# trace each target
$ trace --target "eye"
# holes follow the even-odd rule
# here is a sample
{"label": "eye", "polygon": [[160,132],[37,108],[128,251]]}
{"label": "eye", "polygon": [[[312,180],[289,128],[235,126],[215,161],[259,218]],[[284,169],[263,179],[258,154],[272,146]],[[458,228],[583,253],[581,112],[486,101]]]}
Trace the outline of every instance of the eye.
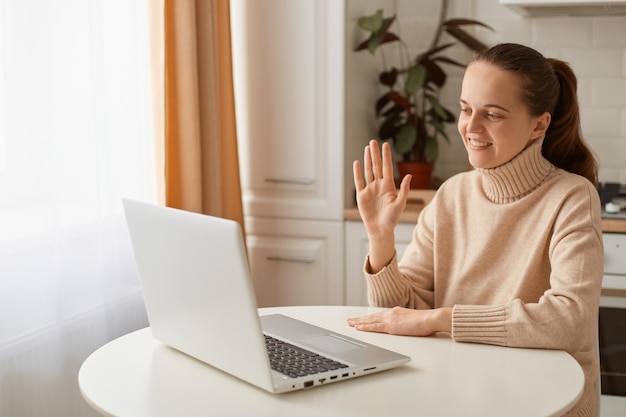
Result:
{"label": "eye", "polygon": [[500,119],[501,116],[495,113],[487,112],[486,115],[487,118],[491,120],[495,120]]}
{"label": "eye", "polygon": [[471,114],[471,110],[469,108],[461,106],[460,111],[460,113],[465,114]]}

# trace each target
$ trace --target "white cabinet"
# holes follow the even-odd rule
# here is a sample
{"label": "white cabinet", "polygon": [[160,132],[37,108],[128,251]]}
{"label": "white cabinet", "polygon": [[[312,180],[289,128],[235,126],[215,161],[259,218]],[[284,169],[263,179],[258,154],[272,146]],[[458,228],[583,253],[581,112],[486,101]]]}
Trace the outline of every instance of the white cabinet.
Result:
{"label": "white cabinet", "polygon": [[[366,231],[361,221],[345,221],[345,251],[346,273],[346,305],[368,305],[367,296],[367,284],[363,272],[364,261],[369,251],[369,244]],[[406,248],[411,241],[415,224],[409,223],[400,223],[396,228],[395,233],[397,257],[400,259]]]}
{"label": "white cabinet", "polygon": [[344,80],[345,21],[344,1],[333,0],[231,0],[231,20],[235,103],[242,189],[249,260],[259,304],[263,306],[310,304],[344,304],[343,229]]}
{"label": "white cabinet", "polygon": [[325,221],[287,220],[261,218],[246,218],[247,242],[251,269],[259,307],[290,305],[342,305],[344,301],[343,238],[343,222]]}
{"label": "white cabinet", "polygon": [[244,212],[250,216],[336,220],[341,220],[343,213],[344,86],[344,2],[335,0],[231,0],[232,42],[237,125],[244,206]]}

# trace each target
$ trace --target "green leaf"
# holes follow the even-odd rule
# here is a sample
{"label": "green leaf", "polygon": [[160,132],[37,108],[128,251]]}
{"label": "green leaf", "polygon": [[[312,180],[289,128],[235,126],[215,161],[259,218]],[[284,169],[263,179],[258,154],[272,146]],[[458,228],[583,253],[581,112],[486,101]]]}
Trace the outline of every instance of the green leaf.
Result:
{"label": "green leaf", "polygon": [[407,95],[412,95],[422,88],[425,82],[427,74],[426,68],[422,64],[418,64],[409,68],[408,75],[406,83],[405,88]]}
{"label": "green leaf", "polygon": [[358,22],[359,27],[371,33],[367,41],[361,43],[356,49],[358,51],[367,48],[370,53],[374,55],[378,47],[382,44],[399,40],[398,36],[388,31],[395,19],[395,15],[389,18],[384,18],[382,14],[382,10],[378,10],[377,14],[360,18]]}
{"label": "green leaf", "polygon": [[[441,134],[448,144],[450,143],[450,139],[445,129],[444,125],[440,120],[436,119],[431,119],[430,121],[430,125],[434,127],[436,132],[440,134]],[[435,134],[436,138],[437,134]]]}
{"label": "green leaf", "polygon": [[369,40],[367,46],[368,51],[373,55],[374,55],[380,43],[381,38],[375,35],[373,35]]}
{"label": "green leaf", "polygon": [[437,140],[435,136],[428,135],[426,139],[426,144],[425,153],[427,161],[433,162],[438,159],[439,149],[439,145]]}
{"label": "green leaf", "polygon": [[450,144],[451,142],[449,137],[447,133],[443,128],[440,132],[444,138],[447,143]]}
{"label": "green leaf", "polygon": [[441,119],[445,120],[446,119],[448,115],[443,107],[439,102],[437,98],[437,97],[431,95],[427,95],[427,98],[430,103],[432,107],[440,118]]}
{"label": "green leaf", "polygon": [[370,16],[365,16],[358,19],[358,26],[362,29],[369,32],[374,33],[379,32],[383,25],[383,10],[379,9],[376,13]]}
{"label": "green leaf", "polygon": [[400,129],[395,139],[394,144],[395,151],[399,154],[404,154],[410,151],[415,143],[417,135],[417,131],[415,127],[409,124],[404,124]]}

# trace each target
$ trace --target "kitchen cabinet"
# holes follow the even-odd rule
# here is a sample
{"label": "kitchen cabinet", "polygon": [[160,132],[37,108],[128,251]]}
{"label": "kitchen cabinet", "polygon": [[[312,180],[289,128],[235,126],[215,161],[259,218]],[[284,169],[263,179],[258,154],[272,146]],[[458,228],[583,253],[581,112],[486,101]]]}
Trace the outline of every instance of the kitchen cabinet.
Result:
{"label": "kitchen cabinet", "polygon": [[246,221],[247,243],[253,279],[259,307],[294,305],[340,305],[344,304],[343,255],[343,223],[331,221],[256,218],[248,217]]}
{"label": "kitchen cabinet", "polygon": [[[365,259],[369,251],[369,244],[367,234],[364,226],[361,221],[345,221],[345,251],[346,273],[346,305],[368,305],[367,296],[367,283],[363,273],[363,268]],[[398,260],[400,259],[406,248],[411,241],[415,223],[400,223],[395,230],[396,248]]]}
{"label": "kitchen cabinet", "polygon": [[343,235],[344,69],[345,6],[343,1],[329,0],[231,0],[231,17],[234,87],[243,203],[249,259],[259,304],[265,306],[308,304],[343,304]]}
{"label": "kitchen cabinet", "polygon": [[253,0],[232,0],[232,24],[234,80],[241,177],[245,213],[247,216],[339,220],[343,217],[343,173],[344,123],[343,118],[344,40],[343,2],[331,0]]}

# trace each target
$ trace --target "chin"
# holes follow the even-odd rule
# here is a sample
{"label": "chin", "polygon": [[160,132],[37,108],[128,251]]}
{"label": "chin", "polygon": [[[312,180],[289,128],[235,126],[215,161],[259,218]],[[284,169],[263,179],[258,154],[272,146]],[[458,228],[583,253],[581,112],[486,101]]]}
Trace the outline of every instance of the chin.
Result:
{"label": "chin", "polygon": [[487,167],[484,161],[482,161],[478,158],[472,158],[470,153],[470,155],[468,155],[468,161],[471,166],[476,169],[477,168],[487,168]]}

